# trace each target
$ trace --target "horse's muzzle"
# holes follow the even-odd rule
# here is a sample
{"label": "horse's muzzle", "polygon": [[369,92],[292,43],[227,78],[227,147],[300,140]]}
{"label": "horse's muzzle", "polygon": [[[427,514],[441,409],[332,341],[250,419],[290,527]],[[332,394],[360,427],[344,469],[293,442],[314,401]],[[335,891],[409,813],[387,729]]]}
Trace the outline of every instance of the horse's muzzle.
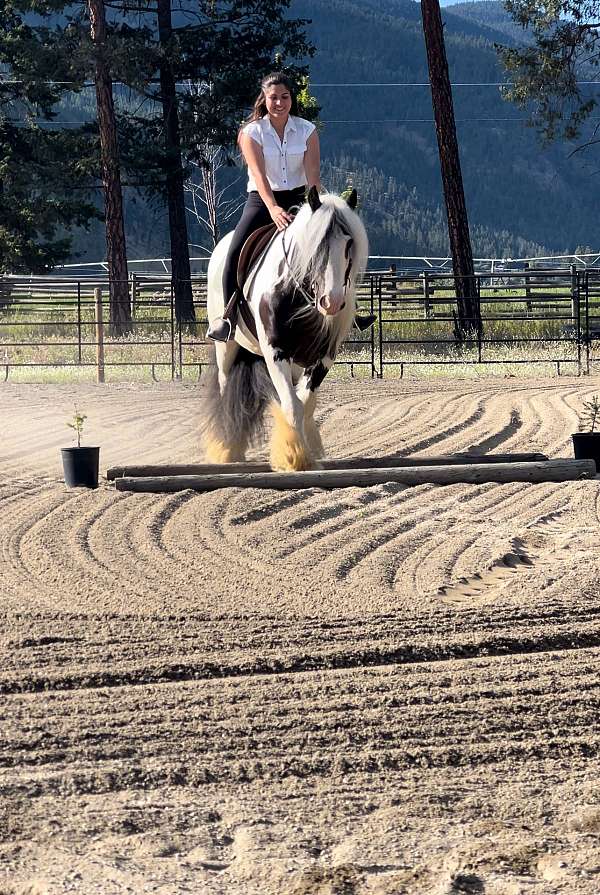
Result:
{"label": "horse's muzzle", "polygon": [[327,316],[334,316],[342,310],[345,306],[345,300],[343,297],[338,300],[333,299],[326,295],[322,295],[317,302],[317,308],[322,315]]}

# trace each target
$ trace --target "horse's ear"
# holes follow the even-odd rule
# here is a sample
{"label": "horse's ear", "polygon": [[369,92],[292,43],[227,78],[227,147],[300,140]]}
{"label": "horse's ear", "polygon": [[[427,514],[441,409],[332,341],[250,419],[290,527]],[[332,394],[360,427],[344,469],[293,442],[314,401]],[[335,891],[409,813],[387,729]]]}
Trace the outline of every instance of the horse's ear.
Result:
{"label": "horse's ear", "polygon": [[358,202],[357,189],[353,188],[348,196],[347,195],[346,201],[349,206],[352,210],[356,209]]}
{"label": "horse's ear", "polygon": [[317,188],[313,185],[310,189],[308,193],[308,202],[311,209],[313,213],[322,205],[321,200],[320,200]]}

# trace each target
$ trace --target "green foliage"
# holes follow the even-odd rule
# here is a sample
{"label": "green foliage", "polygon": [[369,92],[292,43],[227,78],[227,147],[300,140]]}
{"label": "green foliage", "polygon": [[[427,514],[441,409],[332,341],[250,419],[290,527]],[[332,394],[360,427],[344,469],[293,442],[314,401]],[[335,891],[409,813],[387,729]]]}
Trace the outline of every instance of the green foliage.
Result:
{"label": "green foliage", "polygon": [[97,212],[93,205],[72,188],[87,175],[81,160],[88,150],[89,138],[84,132],[74,133],[45,131],[35,125],[15,126],[0,116],[0,272],[25,272],[44,273],[51,269],[55,264],[68,258],[71,250],[71,240],[67,234],[68,228],[76,226],[86,227]]}
{"label": "green foliage", "polygon": [[[96,72],[96,53],[100,53],[114,81],[122,82],[130,92],[125,106],[118,110],[120,167],[133,188],[163,198],[166,175],[181,166],[180,152],[202,164],[206,145],[233,147],[241,118],[256,96],[261,77],[271,69],[276,52],[289,72],[299,77],[307,72],[305,66],[292,63],[309,57],[313,51],[303,32],[304,22],[287,16],[288,0],[201,0],[192,10],[174,9],[172,31],[159,33],[156,7],[143,1],[133,9],[127,0],[107,4],[107,35],[99,49],[91,42],[88,4],[82,1],[68,4],[65,0],[3,0],[0,9],[0,67],[10,74],[10,83],[0,82],[0,271],[46,271],[70,254],[69,228],[87,225],[98,212],[89,196],[101,186],[97,127],[93,107],[89,109],[92,125],[81,129],[59,128],[65,111],[76,106],[78,95]],[[181,147],[167,129],[168,112],[163,107],[163,76],[196,88],[178,92],[176,103]],[[100,246],[93,254],[103,256]]]}
{"label": "green foliage", "polygon": [[53,4],[26,0],[5,0],[0,9],[0,65],[11,74],[0,86],[0,273],[27,271],[43,274],[70,255],[71,242],[67,231],[72,227],[86,227],[97,214],[95,206],[77,189],[88,181],[94,142],[86,128],[69,131],[43,129],[37,122],[50,123],[55,117],[57,104],[66,91],[60,82],[80,76],[79,58],[73,51],[71,36],[62,44],[54,31],[46,27],[35,28],[28,25],[25,16],[26,12],[53,10]]}
{"label": "green foliage", "polygon": [[572,140],[581,136],[583,126],[597,106],[597,97],[584,93],[577,80],[595,80],[600,66],[600,36],[597,25],[598,3],[585,0],[555,0],[541,4],[532,0],[506,0],[505,6],[512,18],[528,35],[530,43],[514,47],[498,47],[500,57],[514,84],[505,90],[505,97],[529,113],[531,124],[535,126],[544,140],[551,141],[561,137]]}
{"label": "green foliage", "polygon": [[315,122],[319,130],[322,123],[318,120],[321,109],[315,96],[310,93],[309,77],[305,76],[301,76],[298,81],[299,85],[299,89],[297,95],[297,102],[299,115],[307,120]]}
{"label": "green foliage", "polygon": [[[357,172],[377,171],[376,185],[367,197],[363,180],[355,176],[373,254],[446,254],[447,236],[437,149],[419,5],[405,0],[295,0],[295,14],[312,19],[308,34],[319,49],[311,65],[311,84],[341,84],[345,87],[313,86],[322,110],[322,152],[325,162]],[[582,170],[582,157],[569,160],[564,145],[541,146],[535,134],[523,124],[523,115],[508,106],[497,87],[455,87],[454,102],[465,192],[473,243],[477,256],[523,257],[532,254],[572,251],[575,245],[595,242],[597,210],[590,186],[590,170]],[[443,8],[444,33],[452,83],[494,84],[506,79],[493,42],[503,42],[499,22],[512,22],[500,3],[466,4],[476,10],[469,20],[454,14],[454,6]],[[499,23],[483,29],[475,15],[478,6],[493,7]],[[333,184],[325,171],[322,180],[333,192],[347,187],[346,174]],[[392,177],[400,193],[394,198],[386,186]],[[425,84],[421,87],[381,86],[387,84]],[[393,207],[401,195],[405,207]],[[519,250],[525,244],[538,250]]]}
{"label": "green foliage", "polygon": [[600,429],[600,397],[597,395],[593,395],[590,401],[584,401],[582,405],[583,409],[579,415],[580,423],[580,430],[593,433],[598,425]]}
{"label": "green foliage", "polygon": [[[322,124],[323,183],[334,192],[346,189],[350,175],[361,196],[361,208],[374,254],[447,254],[447,229],[440,182],[441,178],[428,88],[313,88]],[[460,88],[454,94],[464,182],[475,255],[515,257],[571,251],[575,245],[594,244],[597,212],[588,172],[580,169],[559,144],[540,148],[534,134],[517,121],[496,88]],[[427,71],[418,3],[398,0],[294,0],[293,14],[308,21],[306,44],[317,43],[319,51],[311,63],[311,83],[427,83]],[[162,136],[157,84],[147,82],[138,89],[115,86],[125,187],[125,211],[129,256],[135,258],[167,255],[166,216],[160,192],[163,179]],[[225,73],[215,70],[214,85],[208,67],[197,69],[201,98],[182,102],[184,151],[202,156],[202,135],[233,141],[240,121],[254,99],[261,74],[284,64],[273,45],[250,71],[233,39],[222,37],[218,47]],[[497,82],[504,78],[493,44],[531,36],[493,0],[444,8],[445,40],[453,82]],[[120,80],[133,84],[138,62],[125,72],[126,46],[141,41],[131,58],[144,56],[144,78],[156,63],[154,15],[150,11],[124,21],[116,7],[111,12],[114,30],[109,39]],[[210,59],[211,37],[218,26],[226,30],[227,9],[241,15],[243,7],[216,3],[198,5],[197,57]],[[55,120],[81,121],[94,119],[94,90],[77,88],[54,106]],[[68,13],[72,20],[71,77],[81,70],[78,53],[85,51],[86,24],[84,3],[76,3]],[[85,261],[104,257],[104,236],[98,223],[90,234],[76,234],[75,249]],[[180,48],[179,29],[195,19],[174,16],[175,69],[179,74],[194,72]],[[240,28],[259,24],[261,11],[256,3],[239,21]],[[206,245],[206,235],[196,222],[189,221],[191,244]],[[223,168],[223,186],[239,176],[239,168]],[[127,28],[138,29],[140,17],[151,33],[128,37]],[[36,7],[62,11],[63,3],[36,0]],[[138,185],[156,191],[152,203],[140,198]],[[48,21],[49,31],[65,22],[58,18]],[[246,36],[258,49],[260,34]],[[228,83],[238,96],[232,108]],[[196,126],[193,107],[197,102],[200,112]],[[206,14],[215,11],[214,23],[207,23]],[[288,62],[297,45],[290,40]],[[19,38],[22,47],[29,38],[24,31]],[[89,150],[96,150],[92,133]]]}
{"label": "green foliage", "polygon": [[87,415],[82,413],[78,408],[77,405],[74,405],[74,414],[71,420],[67,421],[66,425],[74,430],[77,440],[77,447],[81,447],[81,438],[83,433],[84,423],[87,418]]}
{"label": "green foliage", "polygon": [[[188,87],[177,92],[177,110],[183,156],[200,165],[207,161],[207,147],[220,147],[230,152],[236,145],[238,130],[246,111],[253,103],[259,90],[260,80],[277,65],[297,80],[307,73],[306,65],[293,63],[311,56],[315,52],[304,33],[305,20],[290,18],[287,13],[288,0],[201,0],[194,9],[193,16],[173,13],[173,29],[169,43],[161,42],[156,31],[152,29],[145,45],[147,67],[153,68],[149,60],[153,60],[155,77],[161,64],[177,83]],[[136,152],[144,146],[146,158],[139,165],[140,172],[147,172],[152,147],[164,146],[162,117],[157,114],[161,100],[160,87],[153,79],[145,83],[142,93],[147,102],[134,114],[131,104],[126,113]],[[139,84],[126,71],[120,79],[138,90]],[[167,169],[171,161],[159,155],[157,163]],[[145,21],[152,23],[155,16],[150,12]]]}

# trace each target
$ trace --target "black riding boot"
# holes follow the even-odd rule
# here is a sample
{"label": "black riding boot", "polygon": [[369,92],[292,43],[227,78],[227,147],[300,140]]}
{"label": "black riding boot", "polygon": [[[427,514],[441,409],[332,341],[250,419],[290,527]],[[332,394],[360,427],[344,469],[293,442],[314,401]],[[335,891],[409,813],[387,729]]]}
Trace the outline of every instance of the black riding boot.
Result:
{"label": "black riding boot", "polygon": [[233,338],[235,332],[235,328],[230,319],[224,318],[215,318],[210,324],[206,334],[207,338],[215,341],[226,342]]}
{"label": "black riding boot", "polygon": [[215,341],[227,342],[234,337],[238,312],[238,303],[239,295],[236,290],[227,304],[222,317],[216,318],[210,322],[206,335],[208,339]]}
{"label": "black riding boot", "polygon": [[357,329],[361,332],[366,330],[373,325],[377,318],[375,314],[362,315],[356,314],[354,320],[354,324]]}

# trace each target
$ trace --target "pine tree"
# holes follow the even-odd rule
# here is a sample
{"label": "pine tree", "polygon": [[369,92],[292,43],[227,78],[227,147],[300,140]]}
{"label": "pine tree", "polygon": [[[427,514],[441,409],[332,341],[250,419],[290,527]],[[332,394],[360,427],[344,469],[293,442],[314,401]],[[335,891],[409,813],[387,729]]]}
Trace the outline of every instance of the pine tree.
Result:
{"label": "pine tree", "polygon": [[100,141],[102,177],[104,197],[107,254],[110,288],[110,330],[112,335],[119,336],[132,331],[131,305],[129,293],[127,259],[117,128],[114,107],[109,44],[107,40],[107,26],[104,0],[87,0],[89,14],[91,42],[93,46],[95,91]]}
{"label": "pine tree", "polygon": [[0,64],[6,71],[0,85],[0,273],[23,272],[45,273],[69,256],[71,241],[68,231],[74,227],[87,227],[93,218],[98,216],[96,208],[81,188],[88,184],[93,171],[94,139],[86,128],[68,131],[51,129],[56,117],[56,108],[67,89],[59,82],[72,79],[75,62],[68,43],[59,50],[54,46],[51,34],[44,30],[28,27],[21,13],[23,4],[5,0],[0,7]]}
{"label": "pine tree", "polygon": [[[559,0],[553,3],[540,3],[535,0],[506,0],[505,6],[516,24],[522,28],[529,39],[528,44],[515,47],[496,47],[513,85],[504,92],[505,97],[530,112],[530,120],[545,140],[550,141],[562,136],[570,140],[578,138],[582,133],[583,127],[598,104],[597,93],[587,94],[578,81],[596,81],[600,64],[600,51],[599,8],[596,0]],[[600,142],[594,130],[594,139],[585,144],[597,146]]]}
{"label": "pine tree", "polygon": [[[159,83],[158,91],[151,80],[144,85],[143,92],[155,106],[132,118],[129,122],[135,146],[162,146],[151,163],[163,173],[169,214],[173,283],[178,321],[191,322],[193,317],[184,193],[186,166],[209,167],[215,150],[223,150],[227,161],[231,160],[241,119],[256,96],[261,77],[274,67],[274,59],[290,73],[301,75],[306,69],[291,65],[288,60],[313,55],[303,31],[304,21],[287,18],[287,0],[203,0],[192,6],[178,6],[178,20],[172,17],[170,0],[158,0],[157,6],[142,6],[140,15],[149,34],[145,58],[155,60]],[[136,90],[141,86],[125,72],[122,78]],[[187,82],[193,89],[176,89]],[[123,10],[127,10],[127,0],[123,0]]]}
{"label": "pine tree", "polygon": [[477,285],[475,280],[472,250],[456,132],[451,88],[445,48],[439,0],[420,0],[431,87],[434,114],[448,224],[457,302],[456,337],[458,341],[480,329],[481,323]]}

